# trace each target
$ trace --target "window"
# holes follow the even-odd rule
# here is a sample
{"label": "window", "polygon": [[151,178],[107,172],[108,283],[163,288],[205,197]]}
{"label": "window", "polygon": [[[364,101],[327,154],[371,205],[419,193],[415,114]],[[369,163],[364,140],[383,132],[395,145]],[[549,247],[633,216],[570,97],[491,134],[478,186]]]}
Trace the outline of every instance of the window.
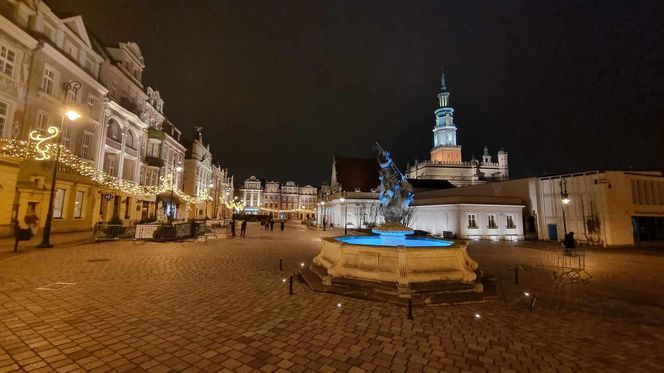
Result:
{"label": "window", "polygon": [[119,125],[114,121],[109,121],[108,127],[107,137],[117,141],[119,140],[119,135],[121,130]]}
{"label": "window", "polygon": [[468,214],[468,228],[477,228],[476,215],[474,214]]}
{"label": "window", "polygon": [[37,115],[37,118],[35,128],[38,132],[43,133],[45,132],[48,126],[48,116],[45,112],[39,111]]}
{"label": "window", "polygon": [[48,24],[45,21],[43,28],[43,32],[46,37],[51,40],[55,39],[54,38],[54,31],[52,27]]}
{"label": "window", "polygon": [[42,79],[41,90],[50,95],[54,94],[53,93],[53,88],[55,80],[55,73],[50,67],[46,66],[44,68],[43,78]]}
{"label": "window", "polygon": [[489,214],[488,217],[488,228],[494,229],[497,228],[496,219],[496,218],[495,214]]}
{"label": "window", "polygon": [[15,51],[4,45],[0,46],[0,72],[12,78],[16,59],[16,55]]}
{"label": "window", "polygon": [[115,159],[112,155],[108,155],[110,156],[107,156],[107,163],[106,172],[111,175],[114,176],[115,176]]}
{"label": "window", "polygon": [[67,102],[76,103],[78,102],[78,87],[76,87],[72,85],[67,89],[66,96],[66,100]]}
{"label": "window", "polygon": [[7,118],[9,110],[8,104],[0,101],[0,135],[1,137],[4,132],[5,127],[7,120]]}
{"label": "window", "polygon": [[72,133],[71,127],[65,126],[62,130],[62,145],[63,145],[68,149],[70,149]]}
{"label": "window", "polygon": [[508,229],[512,229],[516,228],[515,222],[514,220],[514,216],[512,215],[508,215],[506,216],[507,220],[507,227]]}
{"label": "window", "polygon": [[61,189],[59,187],[56,191],[54,200],[53,213],[53,218],[60,219],[64,218],[63,217],[63,211],[65,196],[65,189]]}
{"label": "window", "polygon": [[134,136],[132,131],[128,130],[127,132],[126,141],[126,146],[127,146],[132,149],[136,149]]}
{"label": "window", "polygon": [[96,99],[94,96],[90,95],[89,94],[87,101],[87,109],[90,117],[95,117],[95,111]]}
{"label": "window", "polygon": [[65,44],[65,52],[71,56],[72,58],[77,59],[77,48],[71,42],[67,40]]}
{"label": "window", "polygon": [[81,143],[81,147],[80,156],[85,159],[90,159],[90,149],[92,134],[86,131],[83,135]]}
{"label": "window", "polygon": [[82,215],[85,192],[83,191],[77,191],[76,193],[76,197],[75,201],[73,218],[76,219],[80,219],[84,216]]}

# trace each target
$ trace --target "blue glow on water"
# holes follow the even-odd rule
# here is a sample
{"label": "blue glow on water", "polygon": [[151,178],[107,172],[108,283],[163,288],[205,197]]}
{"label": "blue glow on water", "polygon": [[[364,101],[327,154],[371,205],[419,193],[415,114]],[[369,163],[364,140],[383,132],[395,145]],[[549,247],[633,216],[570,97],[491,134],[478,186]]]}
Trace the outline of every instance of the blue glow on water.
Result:
{"label": "blue glow on water", "polygon": [[454,241],[424,237],[408,237],[395,244],[394,241],[387,242],[379,236],[345,236],[336,238],[336,240],[345,243],[357,245],[374,246],[395,246],[418,247],[448,247],[452,245]]}

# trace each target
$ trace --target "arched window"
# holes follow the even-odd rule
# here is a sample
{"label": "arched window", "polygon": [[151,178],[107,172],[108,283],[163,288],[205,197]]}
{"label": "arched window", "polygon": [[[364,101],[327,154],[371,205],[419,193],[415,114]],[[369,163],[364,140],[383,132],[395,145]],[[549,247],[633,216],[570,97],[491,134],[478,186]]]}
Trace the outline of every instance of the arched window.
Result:
{"label": "arched window", "polygon": [[126,134],[126,146],[132,149],[136,149],[136,146],[135,137],[132,131],[130,130],[128,130]]}
{"label": "arched window", "polygon": [[116,141],[120,141],[121,129],[120,125],[113,119],[112,119],[108,121],[107,136],[108,137]]}

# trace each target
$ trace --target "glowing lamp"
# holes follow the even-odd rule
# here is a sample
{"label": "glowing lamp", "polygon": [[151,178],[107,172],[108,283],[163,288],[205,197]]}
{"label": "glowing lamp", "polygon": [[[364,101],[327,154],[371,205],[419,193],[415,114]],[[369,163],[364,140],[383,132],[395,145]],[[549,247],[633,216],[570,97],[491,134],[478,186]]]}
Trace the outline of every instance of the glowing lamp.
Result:
{"label": "glowing lamp", "polygon": [[81,116],[79,113],[73,110],[69,110],[64,113],[64,114],[70,121],[74,121],[80,118]]}

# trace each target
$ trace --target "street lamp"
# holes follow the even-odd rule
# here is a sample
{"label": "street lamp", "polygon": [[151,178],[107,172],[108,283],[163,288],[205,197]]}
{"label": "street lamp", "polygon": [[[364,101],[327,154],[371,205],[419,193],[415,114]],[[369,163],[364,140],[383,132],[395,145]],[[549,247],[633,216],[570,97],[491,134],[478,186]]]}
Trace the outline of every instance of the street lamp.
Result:
{"label": "street lamp", "polygon": [[[174,171],[172,175],[171,188],[170,202],[171,206],[170,211],[170,219],[172,223],[175,219],[175,208],[174,210],[175,205],[173,200],[174,198],[174,190],[176,186],[177,176],[183,169],[182,165],[177,164],[179,165],[174,168]],[[175,158],[173,161],[173,165],[175,165]]]}
{"label": "street lamp", "polygon": [[562,205],[563,224],[564,228],[564,233],[566,237],[567,234],[566,218],[565,211],[565,207],[570,201],[566,186],[567,182],[566,179],[562,179],[559,184],[560,186],[560,193]]}
{"label": "street lamp", "polygon": [[208,198],[211,193],[211,189],[213,188],[213,183],[210,182],[208,185],[208,192],[205,199],[205,220],[209,219],[208,218],[207,211],[208,213],[208,202],[209,198]]}
{"label": "street lamp", "polygon": [[48,207],[46,220],[43,233],[42,242],[36,247],[43,248],[49,248],[53,246],[50,243],[50,235],[54,210],[54,202],[57,172],[61,148],[61,135],[59,134],[64,129],[65,117],[71,121],[75,121],[82,116],[74,110],[68,110],[62,114],[61,119],[60,127],[59,131],[56,127],[49,127],[48,132],[50,133],[54,133],[58,136],[56,156],[54,161]]}
{"label": "street lamp", "polygon": [[346,199],[342,197],[340,200],[341,202],[344,206],[344,235],[347,235],[347,208]]}

